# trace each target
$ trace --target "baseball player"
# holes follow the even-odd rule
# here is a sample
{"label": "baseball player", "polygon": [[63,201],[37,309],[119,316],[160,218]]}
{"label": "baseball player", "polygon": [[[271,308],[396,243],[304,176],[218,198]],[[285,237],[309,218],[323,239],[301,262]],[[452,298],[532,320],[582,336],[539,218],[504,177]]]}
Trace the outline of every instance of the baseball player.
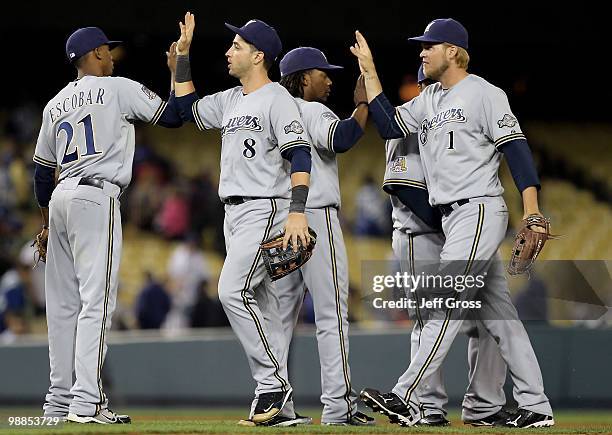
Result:
{"label": "baseball player", "polygon": [[317,331],[317,339],[321,369],[321,400],[324,406],[321,421],[325,425],[373,425],[375,420],[357,410],[357,395],[352,388],[348,358],[348,262],[338,215],[340,195],[336,154],[348,151],[363,135],[368,115],[368,110],[363,79],[359,78],[355,91],[355,109],[351,117],[341,120],[325,105],[333,84],[327,73],[343,67],[330,64],[321,50],[310,47],[300,47],[288,52],[280,62],[281,82],[296,100],[306,129],[312,141],[312,178],[306,212],[309,224],[317,233],[317,245],[311,259],[297,271],[275,283],[280,302],[285,344],[289,345],[307,287],[313,299]]}
{"label": "baseball player", "polygon": [[[110,41],[99,28],[89,27],[76,30],[66,41],[66,55],[78,72],[77,78],[69,83],[46,105],[33,159],[36,165],[34,179],[36,196],[43,215],[43,230],[40,236],[49,242],[45,279],[50,368],[50,388],[43,408],[46,416],[57,416],[73,422],[111,424],[130,423],[130,417],[110,411],[100,376],[107,351],[106,334],[110,327],[115,306],[122,245],[121,216],[119,210],[119,195],[130,183],[135,143],[133,121],[139,120],[167,127],[178,127],[183,123],[174,109],[142,84],[120,77],[112,77],[113,61],[110,50],[120,41]],[[59,173],[58,186],[54,182],[56,169]]]}
{"label": "baseball player", "polygon": [[[400,271],[417,276],[425,269],[427,264],[438,261],[444,242],[440,213],[438,209],[429,205],[426,185],[419,154],[418,137],[410,134],[407,138],[391,139],[386,142],[386,169],[383,188],[389,194],[392,205],[393,237],[393,250],[400,263]],[[489,426],[509,415],[502,407],[505,403],[503,388],[506,376],[506,366],[499,352],[496,342],[478,322],[465,322],[468,336],[469,385],[463,402],[463,420],[478,426]],[[419,385],[415,392],[422,406],[423,416],[417,424],[421,426],[445,426],[451,424],[446,418],[445,407],[448,399],[444,386],[442,370],[439,369]],[[422,330],[428,311],[419,309],[418,304],[415,309],[408,310],[415,321],[411,337],[411,358],[415,357],[419,347]],[[425,77],[422,64],[416,74],[420,93],[434,81]],[[406,288],[407,297],[420,302],[419,291],[411,292]]]}
{"label": "baseball player", "polygon": [[261,258],[260,243],[273,234],[285,230],[284,246],[290,241],[295,250],[299,239],[303,243],[309,243],[307,219],[304,213],[309,189],[311,162],[309,139],[295,101],[285,88],[269,79],[268,71],[282,50],[281,42],[274,28],[259,20],[251,20],[241,27],[225,24],[236,35],[226,53],[229,74],[241,81],[240,86],[200,98],[196,95],[189,68],[189,51],[195,25],[195,16],[188,12],[180,25],[181,35],[177,45],[177,60],[176,95],[181,114],[185,120],[195,122],[199,129],[220,129],[222,138],[219,196],[225,205],[225,235],[227,254],[219,280],[219,297],[232,326],[246,353],[253,377],[257,383],[255,406],[251,408],[250,419],[256,425],[288,426],[303,422],[293,413],[281,413],[291,398],[292,389],[287,376],[286,353],[277,299]]}
{"label": "baseball player", "polygon": [[[416,388],[438,370],[470,307],[471,312],[498,343],[502,357],[508,366],[515,386],[514,394],[519,406],[517,412],[498,424],[510,427],[545,427],[554,425],[552,409],[544,392],[543,381],[535,353],[511,300],[503,268],[498,260],[497,250],[506,233],[508,215],[498,174],[501,153],[505,154],[517,187],[522,194],[525,215],[539,214],[537,195],[539,181],[527,142],[503,92],[480,77],[466,73],[469,60],[467,30],[454,19],[438,19],[430,22],[422,36],[410,39],[422,43],[421,56],[426,76],[439,82],[428,87],[420,96],[397,108],[393,107],[382,92],[370,50],[363,35],[356,31],[357,43],[351,48],[365,77],[370,109],[380,134],[385,138],[395,138],[418,134],[421,159],[431,205],[440,208],[445,239],[436,273],[450,277],[454,285],[449,288],[439,285],[434,289],[442,305],[439,309],[430,310],[428,321],[423,325],[419,349],[406,372],[401,376],[391,392],[383,394],[373,389],[365,389],[361,394],[365,402],[403,424],[414,425],[421,418]],[[486,281],[486,287],[478,293],[479,301],[474,301],[478,286],[467,289],[456,284],[467,277]]]}

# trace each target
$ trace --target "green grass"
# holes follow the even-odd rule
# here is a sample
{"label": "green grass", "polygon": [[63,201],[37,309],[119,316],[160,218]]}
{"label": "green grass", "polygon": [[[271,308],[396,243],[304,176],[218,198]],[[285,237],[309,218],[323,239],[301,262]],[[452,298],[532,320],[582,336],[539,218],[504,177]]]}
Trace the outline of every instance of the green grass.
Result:
{"label": "green grass", "polygon": [[[556,427],[545,429],[503,431],[496,428],[475,428],[463,425],[457,412],[452,412],[449,416],[453,423],[449,428],[405,428],[388,424],[387,418],[377,417],[377,427],[329,427],[316,424],[291,428],[246,427],[237,425],[237,421],[244,416],[245,410],[240,409],[150,408],[142,408],[122,409],[121,411],[130,414],[134,422],[130,425],[118,425],[114,426],[65,424],[55,427],[8,427],[8,416],[40,416],[40,410],[33,408],[0,408],[0,435],[9,434],[97,434],[211,434],[265,433],[282,434],[302,434],[306,433],[319,434],[389,434],[410,432],[414,433],[469,434],[476,433],[499,434],[515,432],[526,433],[562,434],[612,433],[612,413],[604,411],[560,411],[555,414]],[[312,416],[317,423],[320,409],[301,410],[304,414]]]}

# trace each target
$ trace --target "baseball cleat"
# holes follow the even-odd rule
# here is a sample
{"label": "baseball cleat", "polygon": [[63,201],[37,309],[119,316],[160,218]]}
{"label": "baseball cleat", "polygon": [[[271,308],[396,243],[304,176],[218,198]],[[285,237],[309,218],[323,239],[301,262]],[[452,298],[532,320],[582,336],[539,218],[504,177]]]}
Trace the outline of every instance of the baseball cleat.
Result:
{"label": "baseball cleat", "polygon": [[361,412],[357,411],[351,418],[346,421],[336,422],[328,422],[322,423],[322,425],[333,426],[372,426],[376,424],[375,419]]}
{"label": "baseball cleat", "polygon": [[437,427],[450,426],[450,421],[446,419],[443,414],[431,414],[433,415],[428,415],[420,419],[414,426],[422,426]]}
{"label": "baseball cleat", "polygon": [[67,418],[67,422],[80,423],[113,424],[127,424],[131,423],[131,418],[127,415],[119,415],[115,413],[111,410],[107,408],[108,409],[103,409],[93,416],[84,416],[71,413],[68,414]]}
{"label": "baseball cleat", "polygon": [[251,419],[254,423],[259,425],[268,422],[278,415],[279,415],[286,403],[291,398],[292,388],[290,388],[285,392],[280,391],[278,392],[263,393],[259,395],[257,403],[253,415]]}
{"label": "baseball cleat", "polygon": [[497,412],[489,416],[482,418],[474,420],[465,420],[463,424],[469,424],[476,427],[481,427],[494,426],[500,423],[505,422],[508,418],[514,415],[503,408]]}
{"label": "baseball cleat", "polygon": [[279,414],[270,420],[264,423],[257,424],[257,426],[276,427],[292,427],[300,425],[308,425],[312,424],[312,417],[302,416],[296,413],[296,415],[294,418],[283,416]]}
{"label": "baseball cleat", "polygon": [[522,409],[518,409],[516,413],[512,414],[504,421],[499,422],[494,425],[498,427],[517,428],[531,428],[550,427],[554,425],[554,420],[552,416],[545,415]]}
{"label": "baseball cleat", "polygon": [[412,426],[416,424],[420,418],[420,413],[418,407],[406,404],[402,399],[393,392],[385,393],[381,393],[375,389],[365,388],[360,394],[361,400],[374,411],[385,415],[390,419],[391,423],[396,423],[402,426]]}

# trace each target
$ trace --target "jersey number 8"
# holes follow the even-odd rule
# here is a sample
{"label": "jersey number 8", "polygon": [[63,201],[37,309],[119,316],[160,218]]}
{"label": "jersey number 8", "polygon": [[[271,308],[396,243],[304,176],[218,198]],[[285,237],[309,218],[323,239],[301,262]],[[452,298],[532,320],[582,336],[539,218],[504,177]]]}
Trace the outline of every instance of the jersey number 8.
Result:
{"label": "jersey number 8", "polygon": [[246,140],[245,138],[244,145],[245,149],[243,151],[243,156],[247,158],[247,159],[251,159],[255,156],[256,152],[254,147],[255,145],[255,140],[251,138],[247,138]]}

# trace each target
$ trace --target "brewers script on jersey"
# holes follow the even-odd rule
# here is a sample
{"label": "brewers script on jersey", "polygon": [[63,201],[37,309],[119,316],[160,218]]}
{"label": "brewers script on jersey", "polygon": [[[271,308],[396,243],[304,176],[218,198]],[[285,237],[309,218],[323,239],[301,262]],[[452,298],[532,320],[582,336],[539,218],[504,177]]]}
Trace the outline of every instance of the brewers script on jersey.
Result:
{"label": "brewers script on jersey", "polygon": [[276,282],[277,292],[279,296],[286,343],[290,344],[293,331],[304,295],[304,287],[308,288],[313,300],[318,333],[317,338],[321,368],[322,402],[323,406],[322,423],[347,422],[357,411],[357,394],[352,390],[348,354],[348,262],[342,233],[338,217],[338,210],[340,206],[340,195],[336,154],[333,148],[334,132],[340,119],[323,104],[296,98],[306,130],[312,142],[312,162],[310,191],[306,206],[306,214],[309,225],[317,233],[317,246],[311,259],[297,271]]}
{"label": "brewers script on jersey", "polygon": [[[49,245],[45,280],[51,375],[51,384],[44,407],[46,415],[64,415],[68,412],[90,417],[108,405],[103,390],[100,375],[106,351],[106,336],[115,307],[122,239],[118,194],[130,183],[134,150],[134,119],[156,123],[167,105],[162,99],[142,85],[126,78],[86,76],[68,84],[46,106],[33,160],[40,165],[59,169],[59,183],[53,192],[50,204]],[[99,180],[99,187],[82,184],[82,180],[89,177]],[[76,383],[72,381],[73,369],[76,375]]]}

